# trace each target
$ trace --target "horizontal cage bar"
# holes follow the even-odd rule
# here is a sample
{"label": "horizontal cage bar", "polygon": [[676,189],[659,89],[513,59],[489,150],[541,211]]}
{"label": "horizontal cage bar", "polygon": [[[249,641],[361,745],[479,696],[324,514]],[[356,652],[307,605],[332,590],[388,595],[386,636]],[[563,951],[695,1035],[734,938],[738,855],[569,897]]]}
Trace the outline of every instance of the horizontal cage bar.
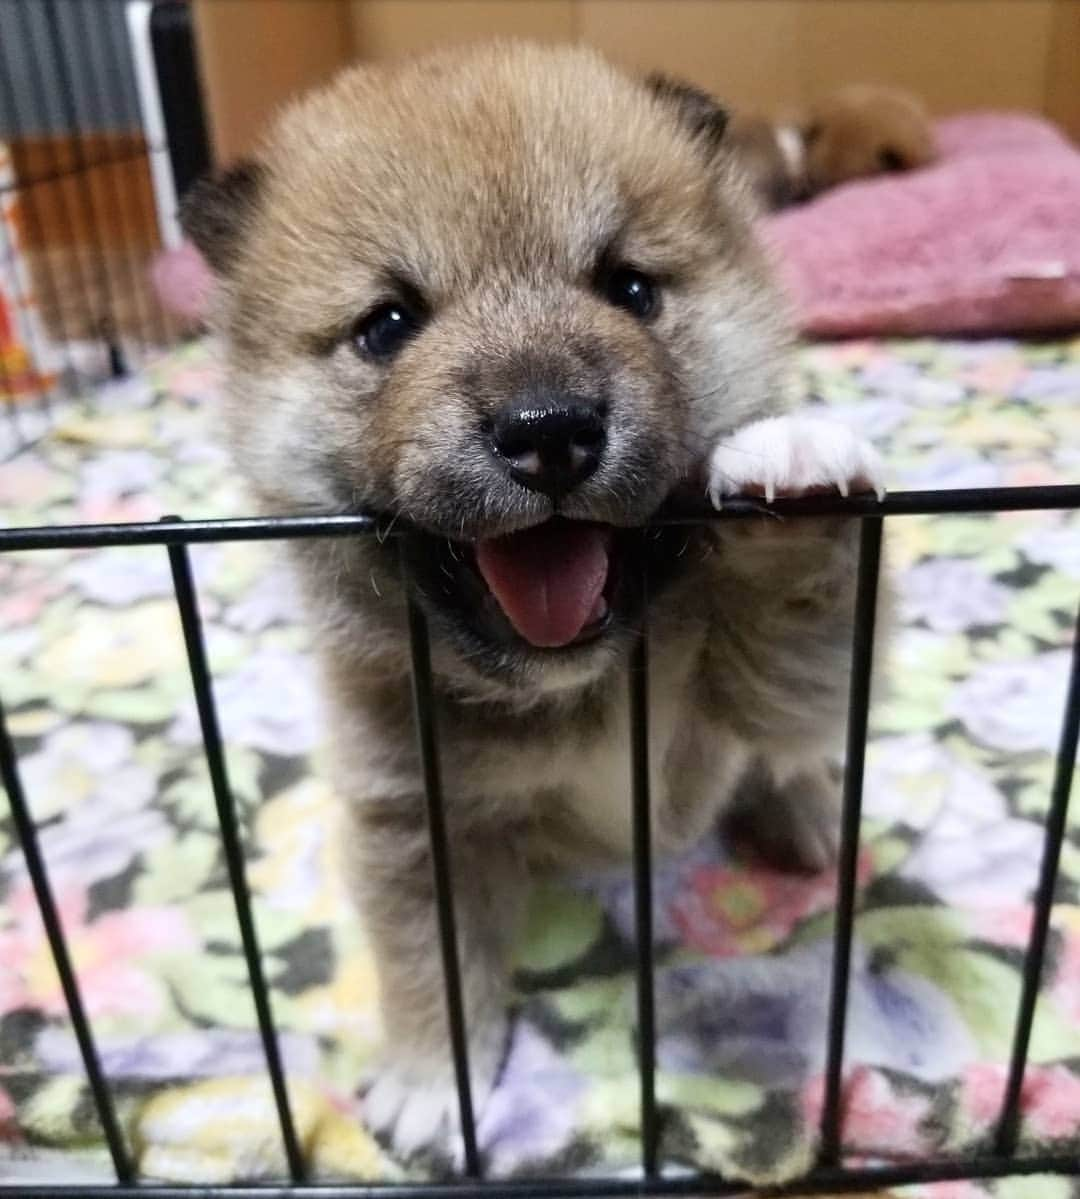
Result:
{"label": "horizontal cage bar", "polygon": [[[17,1194],[35,1199],[263,1199],[486,1199],[491,1195],[507,1199],[626,1199],[634,1196],[715,1199],[749,1199],[747,1184],[706,1175],[686,1174],[649,1180],[637,1178],[569,1178],[553,1180],[515,1180],[480,1182],[358,1184],[254,1185],[193,1186],[148,1184],[121,1187],[113,1185],[67,1186],[20,1186]],[[794,1199],[800,1196],[835,1195],[877,1188],[962,1180],[1031,1176],[1035,1174],[1074,1176],[1079,1172],[1075,1155],[1048,1154],[1026,1158],[974,1157],[841,1169],[816,1169],[802,1179],[765,1190],[764,1195]]]}
{"label": "horizontal cage bar", "polygon": [[[104,524],[0,528],[0,551],[201,543],[381,534],[394,537],[410,531],[402,520],[393,525],[372,514],[325,515],[199,520],[174,520]],[[744,498],[728,500],[720,513],[708,508],[656,518],[654,525],[699,524],[713,520],[765,515],[778,517],[843,516],[891,516],[1080,509],[1080,485],[1049,486],[892,492],[881,501],[872,496],[815,496],[796,499],[780,499],[770,503]]]}

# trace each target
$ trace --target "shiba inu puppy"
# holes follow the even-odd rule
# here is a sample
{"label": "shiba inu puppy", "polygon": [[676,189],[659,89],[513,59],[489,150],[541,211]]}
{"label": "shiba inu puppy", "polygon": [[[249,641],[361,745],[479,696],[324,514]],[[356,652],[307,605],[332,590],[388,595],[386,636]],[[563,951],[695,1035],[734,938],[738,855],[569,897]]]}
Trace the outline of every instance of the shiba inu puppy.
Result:
{"label": "shiba inu puppy", "polygon": [[809,190],[813,195],[853,180],[889,173],[905,172],[929,165],[937,154],[931,118],[921,100],[906,91],[883,86],[852,85],[825,97],[810,108],[803,126],[805,176]]}
{"label": "shiba inu puppy", "polygon": [[[875,452],[844,428],[786,411],[787,333],[725,140],[725,113],[710,97],[666,79],[630,77],[589,50],[506,43],[449,51],[394,65],[357,67],[284,113],[251,161],[197,187],[185,206],[186,228],[220,277],[216,324],[228,357],[228,427],[235,458],[266,512],[379,512],[413,530],[402,542],[409,583],[429,620],[474,1096],[482,1111],[507,1045],[507,955],[531,875],[631,849],[625,661],[647,606],[651,651],[651,758],[656,852],[672,851],[708,834],[723,813],[739,810],[765,851],[805,870],[824,866],[832,853],[836,785],[827,763],[845,706],[856,551],[854,521],[736,521],[641,531],[679,493],[776,495],[877,487]],[[332,727],[337,787],[351,819],[352,881],[377,958],[389,1056],[365,1098],[366,1118],[405,1155],[456,1135],[457,1106],[450,1065],[421,773],[411,713],[404,591],[395,537],[292,542],[315,633]]]}

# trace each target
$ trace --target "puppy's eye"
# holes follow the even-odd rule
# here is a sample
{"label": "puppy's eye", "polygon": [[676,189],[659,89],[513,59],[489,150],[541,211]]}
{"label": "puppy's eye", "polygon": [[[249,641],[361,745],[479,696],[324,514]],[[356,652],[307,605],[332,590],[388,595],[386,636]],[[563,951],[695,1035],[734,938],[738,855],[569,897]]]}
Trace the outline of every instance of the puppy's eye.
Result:
{"label": "puppy's eye", "polygon": [[358,350],[376,358],[387,358],[395,355],[420,328],[420,318],[405,305],[399,302],[392,302],[381,306],[362,318],[357,324],[354,331],[354,342]]}
{"label": "puppy's eye", "polygon": [[878,156],[879,165],[882,170],[889,172],[896,172],[905,169],[906,164],[902,155],[894,149],[887,147],[880,150]]}
{"label": "puppy's eye", "polygon": [[641,319],[648,317],[655,309],[658,297],[655,283],[647,276],[641,272],[628,267],[615,268],[604,281],[603,290],[609,302],[617,307],[622,308]]}

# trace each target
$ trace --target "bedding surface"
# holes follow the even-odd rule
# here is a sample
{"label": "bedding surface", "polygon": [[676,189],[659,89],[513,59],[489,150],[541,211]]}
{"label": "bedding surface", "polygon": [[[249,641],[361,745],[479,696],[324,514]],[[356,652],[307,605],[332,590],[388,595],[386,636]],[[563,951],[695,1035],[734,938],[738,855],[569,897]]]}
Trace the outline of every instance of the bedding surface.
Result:
{"label": "bedding surface", "polygon": [[[985,1148],[999,1107],[1012,1032],[1080,585],[1080,516],[1034,513],[976,517],[899,518],[887,523],[886,556],[899,581],[901,627],[872,713],[847,1051],[844,1133],[850,1160],[905,1160]],[[183,1182],[282,1177],[284,1166],[225,872],[164,549],[24,553],[0,557],[0,689],[88,1009],[142,1176]],[[336,805],[320,773],[320,724],[305,630],[278,550],[238,543],[192,550],[264,956],[297,1124],[314,1171],[323,1178],[425,1178],[438,1162],[396,1163],[362,1128],[354,1096],[379,1044],[371,958],[337,876]],[[760,1181],[790,1177],[812,1163],[820,1105],[835,874],[792,878],[737,858],[713,841],[656,870],[658,1088],[666,1169],[709,1168]],[[635,1172],[637,1158],[632,885],[616,871],[539,886],[517,955],[518,1020],[502,1080],[479,1125],[490,1175]],[[1001,342],[858,342],[803,350],[797,385],[804,398],[862,429],[883,451],[894,488],[1075,482],[1080,474],[1080,340]],[[0,468],[0,513],[5,524],[35,524],[240,515],[247,509],[213,423],[218,377],[212,346],[199,341],[62,413],[50,437]],[[112,1177],[13,828],[0,805],[0,1183]],[[1022,1150],[1080,1151],[1080,810],[1074,802],[1025,1089]],[[936,1199],[1080,1196],[1074,1180],[1041,1178],[906,1190]]]}

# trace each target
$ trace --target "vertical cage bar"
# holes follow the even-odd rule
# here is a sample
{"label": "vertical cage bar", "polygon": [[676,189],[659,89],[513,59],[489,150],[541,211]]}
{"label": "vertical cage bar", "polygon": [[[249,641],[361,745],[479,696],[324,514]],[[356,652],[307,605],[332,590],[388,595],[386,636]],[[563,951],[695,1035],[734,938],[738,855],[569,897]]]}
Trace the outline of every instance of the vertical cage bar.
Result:
{"label": "vertical cage bar", "polygon": [[655,1038],[652,861],[648,728],[647,581],[643,568],[641,582],[643,602],[641,628],[629,662],[629,696],[636,946],[637,962],[636,966],[642,1169],[647,1178],[654,1178],[657,1172],[658,1128],[655,1092]]}
{"label": "vertical cage bar", "polygon": [[59,918],[33,821],[22,786],[13,742],[9,732],[3,707],[0,702],[0,778],[7,793],[17,838],[21,847],[86,1073],[93,1100],[119,1185],[133,1182],[134,1173],[85,1010]]}
{"label": "vertical cage bar", "polygon": [[229,784],[198,605],[187,546],[170,544],[168,551],[174,588],[198,713],[205,757],[208,766],[229,879],[261,1037],[291,1180],[302,1183],[305,1170],[289,1102],[287,1086],[272,1014],[244,866],[243,850]]}
{"label": "vertical cage bar", "polygon": [[1067,826],[1067,817],[1080,733],[1080,616],[1078,612],[1068,688],[1046,826],[1043,853],[1035,897],[1032,927],[1025,958],[1023,979],[1006,1086],[995,1138],[995,1152],[1002,1156],[1012,1155],[1016,1149],[1019,1129],[1020,1103],[1030,1041],[1042,975],[1060,857]]}
{"label": "vertical cage bar", "polygon": [[852,663],[850,684],[836,912],[819,1160],[823,1167],[837,1166],[840,1157],[842,1079],[851,954],[855,911],[856,883],[866,742],[867,737],[883,521],[881,517],[865,517],[860,530],[859,559],[854,615]]}
{"label": "vertical cage bar", "polygon": [[[471,1178],[480,1178],[480,1169],[468,1058],[468,1043],[458,954],[450,853],[444,810],[430,655],[430,643],[426,620],[411,592],[408,601],[408,623],[412,668],[414,711],[426,798],[437,914],[453,1065],[458,1096],[466,1172]],[[412,586],[403,551],[400,557],[403,582],[408,590]]]}

